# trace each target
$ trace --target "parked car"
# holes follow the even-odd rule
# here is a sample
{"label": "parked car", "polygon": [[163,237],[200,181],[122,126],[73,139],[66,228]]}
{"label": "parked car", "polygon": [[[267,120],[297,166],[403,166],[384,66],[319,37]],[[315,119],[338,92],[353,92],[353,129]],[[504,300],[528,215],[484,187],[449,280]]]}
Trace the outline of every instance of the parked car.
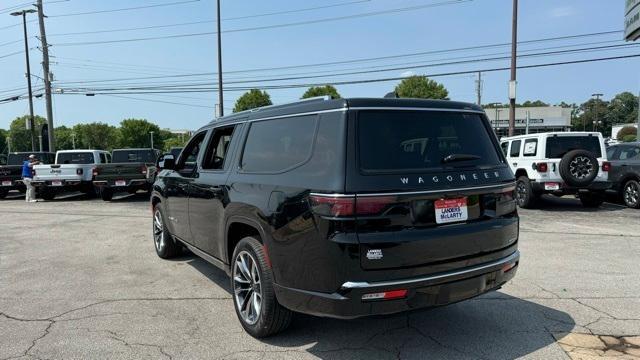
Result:
{"label": "parked car", "polygon": [[55,164],[49,165],[37,165],[33,167],[34,171],[33,185],[37,186],[41,197],[46,200],[51,200],[58,194],[64,192],[79,191],[84,193],[91,197],[95,196],[95,190],[93,184],[93,170],[96,165],[109,163],[111,159],[109,152],[100,150],[65,150],[56,152],[56,157]]}
{"label": "parked car", "polygon": [[607,148],[607,154],[612,166],[609,177],[613,184],[612,190],[618,194],[620,200],[627,206],[631,208],[640,208],[640,143],[625,143],[613,146]]}
{"label": "parked car", "polygon": [[121,149],[113,150],[111,155],[112,163],[98,165],[93,170],[93,184],[95,185],[104,201],[110,201],[114,193],[123,192],[135,193],[139,190],[150,191],[152,183],[155,181],[156,171],[156,162],[161,153],[159,150],[148,148],[140,148],[136,149]]}
{"label": "parked car", "polygon": [[599,132],[550,132],[531,134],[504,138],[500,141],[502,149],[517,180],[516,197],[518,205],[523,208],[532,208],[536,206],[540,196],[544,194],[553,194],[559,196],[571,194],[578,196],[584,207],[599,207],[604,200],[605,191],[611,187],[609,179],[609,171],[612,165],[608,162],[603,138]]}
{"label": "parked car", "polygon": [[294,312],[347,319],[371,315],[391,313],[458,302],[497,289],[513,277],[518,265],[518,216],[514,199],[515,180],[484,112],[477,105],[448,101],[404,99],[313,99],[292,104],[268,107],[237,113],[212,122],[195,133],[177,160],[168,153],[158,161],[162,169],[152,192],[153,236],[157,255],[162,258],[175,257],[183,246],[230,274],[233,301],[240,323],[251,336],[264,337],[285,330]]}
{"label": "parked car", "polygon": [[29,155],[33,154],[39,159],[42,164],[52,164],[54,161],[55,154],[47,152],[16,152],[8,154],[7,158],[7,165],[0,165],[0,199],[4,199],[10,191],[15,190],[22,192],[25,192],[26,188],[22,180],[22,169],[24,161],[28,160]]}
{"label": "parked car", "polygon": [[173,158],[177,159],[181,152],[183,148],[181,147],[174,147],[170,149],[169,153],[170,153],[175,157]]}

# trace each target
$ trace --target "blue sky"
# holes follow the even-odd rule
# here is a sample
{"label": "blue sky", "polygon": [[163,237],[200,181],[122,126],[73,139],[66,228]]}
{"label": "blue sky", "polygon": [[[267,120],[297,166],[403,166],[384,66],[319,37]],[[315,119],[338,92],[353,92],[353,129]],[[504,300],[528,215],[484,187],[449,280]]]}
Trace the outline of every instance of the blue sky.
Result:
{"label": "blue sky", "polygon": [[[445,0],[316,0],[296,1],[222,0],[223,31],[316,20],[438,3],[447,3],[437,6],[380,15],[251,31],[223,33],[223,63],[227,81],[309,75],[401,67],[417,64],[436,63],[508,55],[509,46],[316,67],[240,72],[245,70],[321,63],[504,43],[511,40],[511,0],[477,0],[455,3]],[[46,24],[55,77],[54,87],[68,89],[80,86],[76,81],[101,81],[81,86],[122,86],[127,84],[181,82],[216,82],[215,74],[179,78],[173,75],[216,72],[216,35],[208,35],[156,40],[87,45],[64,45],[72,43],[151,37],[214,31],[215,7],[215,0],[190,1],[186,0],[45,0]],[[97,121],[115,124],[128,117],[145,118],[165,128],[195,129],[212,119],[217,96],[215,92],[168,94],[119,94],[128,98],[100,95],[92,97],[70,94],[67,89],[65,94],[54,96],[55,126]],[[640,91],[640,57],[622,60],[518,70],[518,101],[540,99],[547,102],[584,102],[594,92],[603,93],[607,99],[621,91]],[[520,0],[519,41],[619,30],[623,28],[624,1],[574,0]],[[6,27],[18,23],[18,18],[0,13],[0,98],[26,93],[24,54],[2,57],[22,49],[22,35],[20,26]],[[508,67],[508,60],[493,61],[299,80],[229,84],[230,87],[304,83],[331,83],[335,81],[398,77],[409,74],[433,74]],[[520,45],[521,54],[591,47],[623,44],[621,32],[606,35]],[[640,54],[640,48],[631,47],[521,59],[522,65],[635,54]],[[434,77],[446,86],[452,100],[475,101],[475,74]],[[507,102],[508,71],[483,73],[483,103]],[[343,97],[379,97],[392,90],[397,81],[337,86]],[[0,104],[0,128],[8,128],[11,120],[28,112],[27,100]],[[305,88],[268,90],[275,104],[299,99]],[[74,35],[60,34],[145,27],[199,21],[203,23],[171,27]],[[179,4],[135,10],[71,16],[59,15],[179,2]],[[41,52],[32,49],[32,73],[41,77]],[[333,5],[337,7],[258,17],[246,16]],[[228,113],[241,92],[229,91],[225,93],[225,108]],[[44,115],[44,99],[35,99],[35,114]],[[3,0],[0,9],[22,4],[25,0]],[[28,24],[29,35],[37,35],[38,28],[36,22]],[[101,82],[110,79],[150,77],[158,78]],[[34,79],[34,88],[42,87],[41,80]],[[36,46],[36,39],[31,38],[30,46]],[[168,104],[164,101],[194,105]]]}

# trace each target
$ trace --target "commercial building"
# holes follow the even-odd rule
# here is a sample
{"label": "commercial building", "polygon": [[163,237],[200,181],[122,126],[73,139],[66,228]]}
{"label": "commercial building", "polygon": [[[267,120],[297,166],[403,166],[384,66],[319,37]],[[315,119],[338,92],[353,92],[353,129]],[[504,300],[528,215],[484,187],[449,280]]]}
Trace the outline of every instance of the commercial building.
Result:
{"label": "commercial building", "polygon": [[[513,135],[521,135],[527,133],[534,133],[558,131],[571,131],[571,115],[572,109],[555,106],[547,107],[522,107],[516,108],[515,130]],[[492,126],[499,137],[508,136],[509,120],[508,122],[509,108],[485,108],[485,111],[490,121]]]}

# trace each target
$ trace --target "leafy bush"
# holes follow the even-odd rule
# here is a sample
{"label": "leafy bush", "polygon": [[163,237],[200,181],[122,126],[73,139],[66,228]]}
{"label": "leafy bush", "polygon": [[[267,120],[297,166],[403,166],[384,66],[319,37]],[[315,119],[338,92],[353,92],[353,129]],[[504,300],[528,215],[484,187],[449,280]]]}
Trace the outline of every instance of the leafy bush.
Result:
{"label": "leafy bush", "polygon": [[622,139],[623,142],[635,142],[637,137],[635,136],[637,135],[625,135]]}
{"label": "leafy bush", "polygon": [[631,126],[626,126],[619,130],[616,137],[618,141],[624,141],[625,136],[632,135],[635,137],[637,133],[637,129],[635,127]]}

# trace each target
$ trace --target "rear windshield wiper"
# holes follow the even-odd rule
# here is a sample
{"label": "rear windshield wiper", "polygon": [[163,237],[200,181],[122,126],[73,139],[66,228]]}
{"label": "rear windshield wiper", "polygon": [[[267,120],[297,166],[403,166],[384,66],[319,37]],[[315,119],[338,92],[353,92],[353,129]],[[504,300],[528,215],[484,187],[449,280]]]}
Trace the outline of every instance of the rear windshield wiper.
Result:
{"label": "rear windshield wiper", "polygon": [[460,161],[475,160],[481,159],[481,157],[476,155],[468,154],[450,154],[442,159],[441,163],[447,163]]}

